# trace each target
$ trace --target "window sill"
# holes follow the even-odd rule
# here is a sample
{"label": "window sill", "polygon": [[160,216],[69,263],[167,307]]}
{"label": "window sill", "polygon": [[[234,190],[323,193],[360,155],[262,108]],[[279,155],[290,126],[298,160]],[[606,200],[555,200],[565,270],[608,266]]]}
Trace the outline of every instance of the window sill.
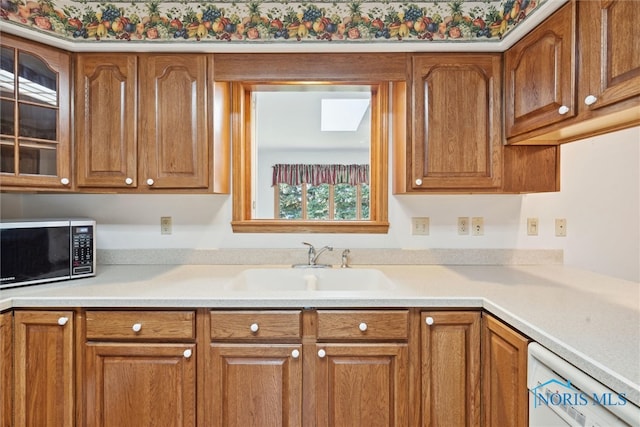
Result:
{"label": "window sill", "polygon": [[389,226],[389,222],[363,221],[323,221],[301,220],[254,219],[256,220],[232,221],[232,228],[234,233],[353,233],[384,234],[388,233]]}

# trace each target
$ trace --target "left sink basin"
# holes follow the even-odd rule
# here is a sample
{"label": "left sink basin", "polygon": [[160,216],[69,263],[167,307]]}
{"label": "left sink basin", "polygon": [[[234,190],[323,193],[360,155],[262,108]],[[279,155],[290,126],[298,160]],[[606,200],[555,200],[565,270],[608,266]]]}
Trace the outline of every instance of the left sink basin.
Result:
{"label": "left sink basin", "polygon": [[267,291],[276,292],[317,291],[347,292],[364,291],[386,291],[395,289],[395,285],[380,270],[363,268],[336,269],[326,268],[254,268],[245,270],[234,278],[225,288],[230,291],[263,292]]}

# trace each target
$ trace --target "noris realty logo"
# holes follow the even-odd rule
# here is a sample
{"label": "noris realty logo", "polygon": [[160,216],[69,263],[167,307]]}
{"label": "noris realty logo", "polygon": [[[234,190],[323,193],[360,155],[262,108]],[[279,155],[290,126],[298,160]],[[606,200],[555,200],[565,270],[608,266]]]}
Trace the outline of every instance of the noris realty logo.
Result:
{"label": "noris realty logo", "polygon": [[542,384],[541,384],[530,390],[534,397],[534,408],[541,406],[559,406],[564,408],[570,407],[594,405],[607,406],[623,406],[627,404],[627,400],[624,393],[615,393],[609,392],[588,394],[572,388],[570,381],[568,380],[564,383],[556,379],[552,379]]}

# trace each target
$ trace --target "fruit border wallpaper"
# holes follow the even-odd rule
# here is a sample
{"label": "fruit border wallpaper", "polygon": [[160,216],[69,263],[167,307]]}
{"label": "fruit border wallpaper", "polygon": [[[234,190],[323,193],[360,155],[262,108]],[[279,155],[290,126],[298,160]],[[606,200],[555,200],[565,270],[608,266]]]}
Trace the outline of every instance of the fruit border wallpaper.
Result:
{"label": "fruit border wallpaper", "polygon": [[247,2],[224,1],[210,2],[197,2],[186,0],[177,2],[143,1],[136,0],[101,2],[82,0],[0,0],[0,20],[80,43],[119,41],[218,43],[302,43],[414,42],[498,41],[547,0],[514,0],[492,1],[434,0],[427,2],[362,1],[268,2],[253,1]]}

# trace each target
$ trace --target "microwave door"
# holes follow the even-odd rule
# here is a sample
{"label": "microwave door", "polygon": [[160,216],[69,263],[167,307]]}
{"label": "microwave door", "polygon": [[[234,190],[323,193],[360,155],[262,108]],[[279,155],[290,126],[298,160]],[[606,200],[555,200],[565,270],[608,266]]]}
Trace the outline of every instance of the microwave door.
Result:
{"label": "microwave door", "polygon": [[7,285],[13,283],[36,283],[53,278],[61,279],[70,277],[70,227],[66,226],[54,227],[18,228],[1,230],[0,243],[0,250],[1,268],[0,272],[1,280],[0,285]]}

